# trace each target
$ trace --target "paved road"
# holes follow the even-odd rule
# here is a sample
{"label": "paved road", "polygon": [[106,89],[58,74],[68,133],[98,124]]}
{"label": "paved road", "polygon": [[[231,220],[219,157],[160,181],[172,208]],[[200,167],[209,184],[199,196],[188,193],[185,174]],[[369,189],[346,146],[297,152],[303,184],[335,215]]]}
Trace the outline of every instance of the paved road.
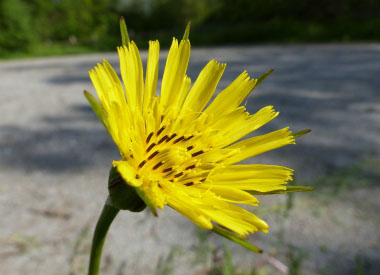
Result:
{"label": "paved road", "polygon": [[[89,240],[87,232],[91,230],[106,194],[105,181],[111,160],[119,157],[112,142],[90,109],[82,94],[83,89],[93,90],[87,71],[104,57],[117,67],[118,60],[115,54],[87,55],[0,62],[0,111],[0,213],[3,218],[0,224],[0,256],[2,260],[0,274],[80,274],[85,263]],[[266,105],[274,105],[281,115],[261,131],[265,132],[288,125],[296,131],[307,128],[313,128],[312,134],[299,140],[298,144],[266,154],[252,161],[287,165],[296,169],[297,178],[303,180],[317,178],[338,168],[347,166],[369,157],[378,159],[380,155],[380,44],[350,45],[243,46],[193,49],[188,73],[194,79],[209,59],[214,58],[228,65],[218,89],[223,88],[245,69],[255,78],[272,67],[276,71],[249,97],[248,108],[251,113]],[[115,246],[106,250],[106,274],[115,274],[118,269],[128,268],[130,274],[152,271],[161,254],[167,253],[172,245],[180,243],[186,249],[193,247],[196,240],[192,224],[166,208],[159,219],[148,218],[148,213],[137,215],[123,213],[116,222],[107,244]],[[342,253],[340,248],[345,245],[363,245],[362,239],[379,244],[379,234],[372,226],[379,225],[372,221],[359,235],[364,238],[347,243],[344,239],[333,248]],[[181,274],[188,272],[186,263],[175,269]],[[168,52],[162,50],[161,73]],[[311,261],[310,268],[314,270],[319,263]],[[349,224],[350,230],[355,234],[355,225]],[[379,190],[375,188],[372,196],[378,196]],[[352,261],[341,268],[351,268]],[[319,234],[313,233],[317,242]],[[377,197],[368,197],[369,202]],[[310,232],[304,232],[306,239]],[[290,224],[286,230],[292,230]],[[143,52],[144,61],[147,55]],[[354,212],[351,219],[356,217]]]}

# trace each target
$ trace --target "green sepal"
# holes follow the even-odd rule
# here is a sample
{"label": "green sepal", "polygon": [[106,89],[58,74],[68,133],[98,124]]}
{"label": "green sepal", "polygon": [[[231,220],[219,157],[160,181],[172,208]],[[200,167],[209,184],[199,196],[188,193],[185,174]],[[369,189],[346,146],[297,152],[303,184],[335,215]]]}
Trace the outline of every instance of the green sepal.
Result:
{"label": "green sepal", "polygon": [[294,138],[298,138],[302,136],[311,132],[313,130],[309,129],[306,129],[302,130],[294,134],[293,133]]}
{"label": "green sepal", "polygon": [[187,24],[184,34],[182,39],[185,40],[189,40],[189,35],[191,23],[190,20]]}
{"label": "green sepal", "polygon": [[103,108],[96,98],[89,92],[85,90],[84,91],[84,95],[88,101],[93,110],[99,119],[107,130],[108,130],[108,125],[107,118],[106,120],[107,115]]}
{"label": "green sepal", "polygon": [[287,187],[286,191],[289,192],[302,192],[313,191],[314,189],[313,187],[303,186],[287,186],[286,189]]}
{"label": "green sepal", "polygon": [[275,69],[270,69],[258,78],[254,87],[255,88],[261,84],[274,70]]}
{"label": "green sepal", "polygon": [[253,195],[267,195],[278,194],[282,194],[298,192],[304,192],[313,191],[314,189],[313,187],[299,186],[286,186],[286,190],[276,190],[267,192],[251,191],[253,190],[245,191]]}
{"label": "green sepal", "polygon": [[263,250],[249,242],[244,239],[236,234],[230,231],[219,226],[214,225],[212,229],[212,231],[240,245],[247,249],[252,251],[256,253],[263,253]]}
{"label": "green sepal", "polygon": [[109,202],[113,206],[119,209],[124,210],[128,210],[134,212],[140,212],[146,208],[146,204],[140,197],[137,193],[135,188],[126,183],[114,166],[110,170],[108,183],[109,197]]}
{"label": "green sepal", "polygon": [[123,16],[121,16],[120,19],[120,28],[122,40],[122,45],[128,47],[128,45],[130,42],[129,34],[128,33],[126,24],[125,20]]}
{"label": "green sepal", "polygon": [[157,211],[155,207],[147,197],[141,187],[137,187],[136,190],[136,191],[139,196],[145,203],[148,207],[154,216],[158,217]]}

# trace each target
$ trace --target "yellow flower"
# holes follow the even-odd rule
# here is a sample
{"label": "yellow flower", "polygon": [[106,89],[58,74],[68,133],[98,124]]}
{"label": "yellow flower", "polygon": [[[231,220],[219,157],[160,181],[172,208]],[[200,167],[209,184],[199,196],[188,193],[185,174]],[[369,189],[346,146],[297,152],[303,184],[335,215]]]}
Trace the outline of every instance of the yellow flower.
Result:
{"label": "yellow flower", "polygon": [[293,170],[282,166],[258,164],[236,164],[246,159],[286,145],[295,143],[295,136],[286,128],[263,135],[242,139],[276,117],[278,113],[270,106],[265,107],[254,114],[249,114],[241,104],[262,79],[250,78],[246,71],[241,74],[209,103],[227,65],[211,60],[202,70],[193,85],[186,73],[190,55],[190,42],[186,35],[180,42],[174,38],[167,57],[160,93],[156,95],[158,76],[160,46],[158,41],[150,41],[145,76],[139,50],[134,42],[124,38],[124,45],[118,48],[122,81],[108,62],[104,59],[102,64],[98,64],[89,74],[100,100],[101,105],[86,92],[87,97],[120,151],[121,159],[112,163],[125,182],[136,189],[145,202],[149,203],[153,210],[168,205],[182,214],[204,229],[211,229],[224,236],[231,231],[242,237],[256,231],[269,232],[267,223],[236,204],[258,205],[258,200],[252,194],[261,194],[286,191],[286,184],[291,178]]}

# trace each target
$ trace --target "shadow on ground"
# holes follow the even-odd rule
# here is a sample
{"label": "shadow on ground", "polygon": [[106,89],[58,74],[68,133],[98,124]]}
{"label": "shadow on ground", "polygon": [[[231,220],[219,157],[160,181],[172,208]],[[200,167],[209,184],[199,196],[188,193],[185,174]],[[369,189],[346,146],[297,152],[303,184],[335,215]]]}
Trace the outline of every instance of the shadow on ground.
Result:
{"label": "shadow on ground", "polygon": [[[317,47],[295,46],[293,47],[270,47],[266,48],[238,47],[233,50],[221,48],[211,51],[219,60],[226,61],[228,66],[219,86],[219,90],[229,84],[244,68],[251,72],[263,72],[273,66],[276,70],[249,98],[247,107],[249,112],[254,112],[266,105],[273,105],[281,112],[280,116],[257,133],[262,133],[288,126],[295,132],[310,127],[314,132],[299,141],[297,145],[267,153],[253,161],[285,164],[305,172],[300,174],[321,173],[350,164],[364,157],[379,155],[380,111],[380,103],[376,101],[379,92],[380,82],[376,72],[380,70],[380,62],[372,57],[378,52],[371,48],[364,50],[359,47],[339,47],[327,46]],[[31,130],[27,127],[16,128],[11,125],[1,127],[1,165],[16,169],[41,170],[53,172],[61,172],[83,169],[87,167],[101,165],[114,158],[118,159],[118,154],[111,140],[96,119],[88,105],[72,105],[67,107],[67,116],[45,117],[40,118],[42,122],[50,124],[47,129]],[[63,74],[57,74],[44,80],[53,87],[62,85],[69,86],[78,82],[90,85],[87,71],[95,64],[83,59]],[[188,71],[193,80],[206,63],[204,52],[210,52],[207,48],[198,50],[191,62]],[[12,66],[11,70],[48,70],[62,66],[58,63],[21,66]],[[117,69],[117,60],[113,55],[109,60]],[[162,57],[160,61],[162,73],[166,59]],[[225,50],[229,51],[229,55],[223,56]]]}

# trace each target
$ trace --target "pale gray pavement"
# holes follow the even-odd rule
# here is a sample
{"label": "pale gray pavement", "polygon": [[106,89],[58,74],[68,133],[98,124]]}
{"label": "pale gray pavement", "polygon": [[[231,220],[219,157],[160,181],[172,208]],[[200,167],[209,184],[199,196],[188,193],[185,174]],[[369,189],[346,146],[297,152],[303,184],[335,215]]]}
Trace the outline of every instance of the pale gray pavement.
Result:
{"label": "pale gray pavement", "polygon": [[[98,214],[107,195],[106,180],[111,161],[118,158],[118,152],[85,100],[82,92],[85,88],[93,92],[87,71],[104,57],[117,67],[118,62],[115,53],[0,62],[0,216],[0,274],[85,274],[90,237]],[[286,165],[296,169],[297,180],[307,180],[319,177],[335,169],[349,165],[369,157],[380,159],[380,44],[359,44],[353,45],[246,46],[193,49],[188,74],[194,79],[209,59],[214,58],[228,65],[218,89],[223,88],[245,69],[255,78],[270,68],[277,70],[249,97],[248,108],[251,113],[266,105],[274,105],[281,115],[259,132],[265,132],[288,125],[296,131],[312,127],[313,133],[299,140],[297,145],[270,152],[251,161]],[[323,269],[349,274],[354,271],[358,253],[371,265],[370,272],[380,269],[379,185],[366,190],[358,190],[332,201],[327,205],[313,197],[297,193],[295,209],[289,217],[279,223],[270,209],[284,202],[284,196],[264,200],[263,216],[271,223],[273,235],[256,234],[256,242],[270,252],[276,247],[281,253],[281,248],[270,239],[281,230],[287,243],[307,252],[306,269],[310,274],[319,274]],[[200,274],[202,267],[192,260],[197,239],[194,225],[170,209],[164,209],[157,220],[145,212],[139,214],[121,213],[112,227],[105,248],[105,274],[152,274],[159,257],[167,254],[173,245],[180,245],[186,253],[177,256],[175,274]],[[232,246],[246,266],[265,261],[265,257],[253,256],[243,249]],[[161,68],[168,52],[162,51]],[[318,208],[318,219],[311,213]]]}

